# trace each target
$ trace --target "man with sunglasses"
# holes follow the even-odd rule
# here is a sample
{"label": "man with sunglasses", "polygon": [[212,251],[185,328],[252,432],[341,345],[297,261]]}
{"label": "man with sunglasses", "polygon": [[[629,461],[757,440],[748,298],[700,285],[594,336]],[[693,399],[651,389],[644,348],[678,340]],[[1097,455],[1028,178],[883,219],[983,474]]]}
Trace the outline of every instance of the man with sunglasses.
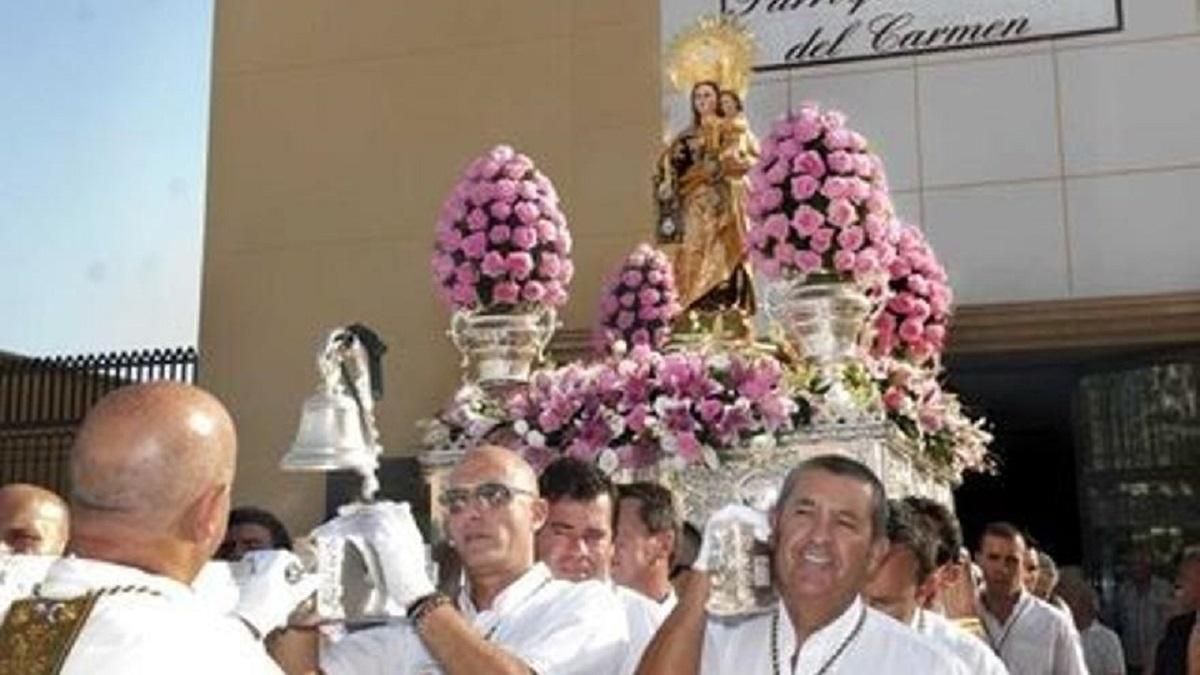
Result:
{"label": "man with sunglasses", "polygon": [[[345,638],[320,655],[320,668],[326,675],[406,672],[456,675],[537,673],[574,675],[604,672],[625,655],[627,638],[620,606],[601,583],[573,583],[554,579],[547,567],[534,561],[534,535],[546,520],[547,504],[539,497],[534,472],[522,458],[507,449],[487,444],[471,451],[452,472],[439,499],[449,540],[461,558],[467,582],[456,600],[438,593],[425,572],[424,542],[405,504],[373,505],[354,516],[380,553],[386,583],[393,600],[407,608],[410,622],[362,631]],[[302,667],[288,666],[289,672],[313,672],[311,662]],[[282,660],[287,665],[296,654],[294,650]]]}
{"label": "man with sunglasses", "polygon": [[618,492],[612,482],[594,464],[570,457],[557,459],[546,467],[539,478],[539,490],[549,505],[547,521],[537,534],[537,551],[539,560],[546,564],[556,578],[579,582],[597,579],[607,585],[623,609],[630,640],[628,650],[622,664],[614,664],[610,671],[625,674],[633,673],[644,649],[669,611],[641,593],[612,582],[610,578],[615,549],[614,534],[616,528]]}

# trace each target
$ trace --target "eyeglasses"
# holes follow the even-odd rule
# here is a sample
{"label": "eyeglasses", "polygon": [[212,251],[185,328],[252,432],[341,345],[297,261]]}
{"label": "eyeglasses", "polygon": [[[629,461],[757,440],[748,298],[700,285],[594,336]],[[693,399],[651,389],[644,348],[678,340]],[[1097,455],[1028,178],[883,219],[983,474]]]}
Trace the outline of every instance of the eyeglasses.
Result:
{"label": "eyeglasses", "polygon": [[516,494],[537,497],[534,492],[510,486],[496,482],[487,482],[478,485],[471,489],[465,488],[451,488],[444,491],[440,494],[438,500],[441,506],[453,515],[459,513],[467,507],[469,502],[473,502],[483,509],[498,509],[510,503]]}

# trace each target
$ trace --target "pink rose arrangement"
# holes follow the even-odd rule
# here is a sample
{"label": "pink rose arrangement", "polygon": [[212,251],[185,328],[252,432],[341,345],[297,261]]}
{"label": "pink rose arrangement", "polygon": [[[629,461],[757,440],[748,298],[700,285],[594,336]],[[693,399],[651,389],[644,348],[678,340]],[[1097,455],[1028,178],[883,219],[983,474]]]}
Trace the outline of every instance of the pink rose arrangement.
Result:
{"label": "pink rose arrangement", "polygon": [[665,345],[670,335],[670,324],[680,310],[671,264],[664,253],[643,242],[630,254],[605,284],[600,305],[600,317],[597,333],[598,342],[608,352],[619,342],[628,347],[646,345],[658,350]]}
{"label": "pink rose arrangement", "polygon": [[434,279],[444,300],[455,309],[487,309],[505,311],[532,305],[559,307],[567,301],[567,288],[575,270],[570,257],[572,241],[556,190],[550,180],[537,170],[530,158],[500,144],[470,163],[443,204],[437,223],[435,249],[431,261]]}
{"label": "pink rose arrangement", "polygon": [[776,122],[762,145],[760,160],[749,174],[748,210],[751,222],[748,238],[749,253],[756,269],[769,279],[813,275],[855,281],[870,289],[882,283],[896,254],[895,247],[898,231],[881,159],[869,150],[866,138],[847,126],[844,114],[808,104]]}
{"label": "pink rose arrangement", "polygon": [[541,467],[562,453],[595,463],[608,472],[621,468],[649,467],[663,461],[676,466],[698,463],[714,467],[719,464],[721,451],[760,434],[772,435],[792,430],[801,411],[785,388],[783,367],[774,358],[731,352],[677,352],[662,354],[640,344],[622,355],[591,364],[572,363],[557,369],[535,373],[528,388],[509,399],[508,408],[515,432],[523,439],[525,457],[536,467]]}
{"label": "pink rose arrangement", "polygon": [[935,360],[944,351],[953,298],[947,275],[920,229],[910,224],[902,224],[897,245],[897,255],[889,266],[889,296],[876,321],[876,335],[872,351],[877,356],[894,356],[922,364]]}

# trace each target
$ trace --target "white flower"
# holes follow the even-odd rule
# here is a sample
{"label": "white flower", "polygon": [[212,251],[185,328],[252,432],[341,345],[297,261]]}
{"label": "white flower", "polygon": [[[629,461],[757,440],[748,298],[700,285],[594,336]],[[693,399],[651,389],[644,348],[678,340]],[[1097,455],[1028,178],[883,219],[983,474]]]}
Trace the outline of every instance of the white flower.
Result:
{"label": "white flower", "polygon": [[714,353],[708,357],[709,366],[715,369],[723,371],[728,370],[731,365],[731,361],[728,355],[724,353]]}
{"label": "white flower", "polygon": [[663,451],[672,456],[677,456],[679,447],[677,438],[672,434],[666,434],[661,438],[660,443]]}
{"label": "white flower", "polygon": [[532,448],[544,448],[546,440],[543,434],[535,430],[530,430],[525,436],[526,443]]}
{"label": "white flower", "polygon": [[767,453],[773,451],[776,447],[776,440],[774,436],[770,434],[760,434],[753,437],[750,443],[751,451],[755,453]]}
{"label": "white flower", "polygon": [[599,469],[607,475],[610,475],[619,468],[620,462],[617,454],[612,448],[606,448],[599,456],[597,460],[597,465]]}
{"label": "white flower", "polygon": [[523,419],[519,419],[514,423],[513,428],[514,432],[520,436],[525,436],[529,431],[529,425],[527,421]]}

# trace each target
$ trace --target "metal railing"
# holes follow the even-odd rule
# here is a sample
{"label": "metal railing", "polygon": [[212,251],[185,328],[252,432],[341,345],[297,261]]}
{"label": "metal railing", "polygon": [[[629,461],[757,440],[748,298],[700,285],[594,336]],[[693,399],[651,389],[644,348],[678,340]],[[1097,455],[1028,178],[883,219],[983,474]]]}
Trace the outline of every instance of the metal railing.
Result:
{"label": "metal railing", "polygon": [[130,383],[165,380],[193,383],[197,377],[198,355],[194,348],[179,348],[46,358],[14,358],[0,362],[0,485],[12,482],[37,483],[65,495],[67,487],[67,459],[77,428],[92,405],[110,391]]}

